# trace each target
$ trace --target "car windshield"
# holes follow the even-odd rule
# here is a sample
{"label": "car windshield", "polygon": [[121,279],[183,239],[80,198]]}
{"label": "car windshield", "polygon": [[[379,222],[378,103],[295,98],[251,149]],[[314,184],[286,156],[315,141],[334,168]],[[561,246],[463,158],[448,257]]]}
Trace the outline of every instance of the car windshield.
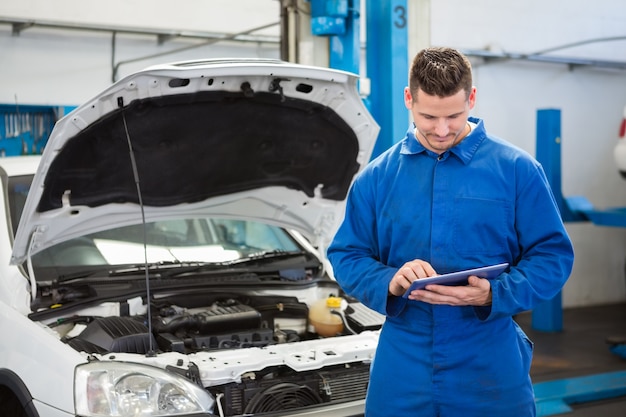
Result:
{"label": "car windshield", "polygon": [[[34,267],[71,267],[105,265],[135,265],[145,263],[176,263],[199,262],[217,263],[234,261],[263,253],[299,253],[303,251],[302,247],[284,228],[253,221],[205,217],[167,220],[114,228],[73,239],[60,243],[34,255],[32,260]],[[14,235],[25,201],[32,176],[27,177],[14,177],[9,180],[8,197]]]}

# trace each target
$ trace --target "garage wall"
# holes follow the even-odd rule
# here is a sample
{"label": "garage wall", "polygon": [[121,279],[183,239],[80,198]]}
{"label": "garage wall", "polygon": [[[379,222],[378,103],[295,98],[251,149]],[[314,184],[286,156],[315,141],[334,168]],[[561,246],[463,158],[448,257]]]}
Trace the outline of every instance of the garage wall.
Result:
{"label": "garage wall", "polygon": [[[44,0],[4,0],[0,8],[0,16],[9,17],[23,17],[28,19],[70,23],[74,24],[125,27],[148,29],[165,29],[186,32],[199,32],[232,33],[237,32],[242,28],[258,27],[271,22],[278,23],[280,2],[276,0],[182,0],[174,2],[167,1],[133,0],[86,1],[78,0],[56,0],[52,2]],[[277,26],[255,33],[259,34],[278,34]]]}
{"label": "garage wall", "polygon": [[[12,25],[0,23],[0,49],[3,63],[0,70],[0,103],[14,103],[16,95],[20,103],[67,105],[78,105],[110,84],[117,65],[117,79],[152,64],[192,59],[230,56],[251,57],[279,57],[278,40],[280,29],[280,3],[276,0],[183,0],[176,2],[141,0],[84,1],[78,0],[5,0],[0,3],[0,19],[23,19],[41,24],[24,30],[15,36]],[[266,26],[270,27],[249,33],[250,42],[216,41],[211,35],[237,34]],[[182,34],[160,42],[156,35],[142,35],[141,31],[148,33],[163,33]],[[76,26],[75,30],[62,30],[49,28],[64,25]],[[137,34],[129,34],[128,30],[137,30]],[[113,29],[118,31],[113,41]],[[80,30],[86,27],[95,30]]]}
{"label": "garage wall", "polygon": [[[506,139],[535,155],[537,109],[555,108],[561,110],[562,136],[562,190],[564,196],[585,195],[597,208],[626,207],[626,182],[617,174],[612,155],[626,101],[626,70],[607,69],[594,66],[580,67],[515,60],[487,63],[475,58],[474,65],[478,96],[474,114],[484,118],[490,132]],[[505,2],[494,0],[468,2],[463,0],[430,1],[430,42],[434,45],[450,45],[466,50],[489,50],[497,54],[529,54],[553,48],[557,50],[546,55],[553,57],[617,61],[626,65],[626,6],[622,0],[600,0],[592,2],[582,0]],[[626,300],[626,279],[624,273],[626,254],[626,229],[570,223],[568,227],[576,252],[574,271],[563,292],[564,306],[586,305]],[[570,47],[559,47],[581,43]]]}
{"label": "garage wall", "polygon": [[[118,78],[150,64],[180,60],[226,56],[255,57],[279,57],[279,0],[182,0],[175,3],[152,0],[113,0],[105,2],[87,2],[83,0],[5,0],[0,3],[0,50],[3,56],[0,71],[0,104],[41,104],[73,106],[82,103],[110,84],[116,66]],[[562,134],[563,192],[565,196],[584,195],[597,207],[626,206],[626,182],[618,176],[611,155],[626,101],[626,70],[606,69],[594,66],[582,67],[514,60],[491,62],[473,58],[478,97],[474,115],[484,118],[490,131],[535,154],[535,125],[537,109],[557,108],[562,110]],[[423,45],[447,45],[466,50],[488,50],[494,53],[526,54],[575,43],[583,43],[549,53],[554,56],[626,62],[626,40],[587,41],[626,36],[626,8],[622,0],[595,0],[502,2],[498,0],[408,0],[413,18],[409,54],[410,58]],[[626,279],[624,275],[626,252],[626,229],[605,227],[583,223],[567,225],[577,251],[574,271],[563,292],[565,306],[592,305],[626,300]],[[169,31],[200,35],[168,39],[159,44],[155,35],[120,33],[113,39],[111,32],[73,29],[68,31],[34,26],[14,35],[11,25],[2,22],[2,18],[18,18],[89,27],[134,28],[148,32]],[[266,29],[252,32],[258,41],[208,43],[207,35],[223,33],[240,33],[267,25]],[[389,92],[402,101],[402,92]]]}

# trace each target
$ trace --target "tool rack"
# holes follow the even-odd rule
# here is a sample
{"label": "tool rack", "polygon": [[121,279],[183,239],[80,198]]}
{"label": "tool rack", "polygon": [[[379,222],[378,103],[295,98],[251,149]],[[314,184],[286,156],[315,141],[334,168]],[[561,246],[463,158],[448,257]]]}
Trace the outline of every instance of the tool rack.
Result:
{"label": "tool rack", "polygon": [[55,123],[66,111],[66,107],[60,107],[37,105],[0,104],[0,157],[11,156],[41,154]]}

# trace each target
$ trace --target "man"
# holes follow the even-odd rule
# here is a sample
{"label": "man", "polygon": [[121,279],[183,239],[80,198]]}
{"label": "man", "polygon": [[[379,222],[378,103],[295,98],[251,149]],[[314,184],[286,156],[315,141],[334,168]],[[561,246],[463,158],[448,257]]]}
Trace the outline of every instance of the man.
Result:
{"label": "man", "polygon": [[[353,183],[347,202],[345,218],[327,252],[337,279],[346,292],[386,316],[372,368],[366,403],[366,416],[523,417],[536,415],[530,372],[532,343],[511,317],[557,295],[568,278],[573,264],[573,249],[541,165],[525,152],[500,139],[487,134],[482,119],[468,116],[477,98],[468,59],[451,48],[428,48],[418,53],[412,64],[403,97],[414,121],[405,138],[371,162]],[[508,262],[511,266],[492,281],[471,275],[467,286],[429,285],[405,298],[401,297],[414,280],[440,274]]]}

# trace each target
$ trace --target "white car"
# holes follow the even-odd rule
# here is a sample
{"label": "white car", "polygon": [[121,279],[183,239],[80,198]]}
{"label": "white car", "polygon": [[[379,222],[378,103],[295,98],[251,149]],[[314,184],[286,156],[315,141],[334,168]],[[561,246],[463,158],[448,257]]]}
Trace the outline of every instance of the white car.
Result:
{"label": "white car", "polygon": [[234,59],[188,62],[152,67],[124,78],[56,123],[42,156],[0,158],[0,183],[4,199],[0,237],[0,384],[0,409],[7,415],[22,417],[115,416],[349,416],[362,414],[371,361],[384,317],[344,295],[333,278],[324,252],[342,217],[346,194],[354,177],[368,161],[379,130],[358,94],[356,75],[329,69],[300,66],[279,61]]}

